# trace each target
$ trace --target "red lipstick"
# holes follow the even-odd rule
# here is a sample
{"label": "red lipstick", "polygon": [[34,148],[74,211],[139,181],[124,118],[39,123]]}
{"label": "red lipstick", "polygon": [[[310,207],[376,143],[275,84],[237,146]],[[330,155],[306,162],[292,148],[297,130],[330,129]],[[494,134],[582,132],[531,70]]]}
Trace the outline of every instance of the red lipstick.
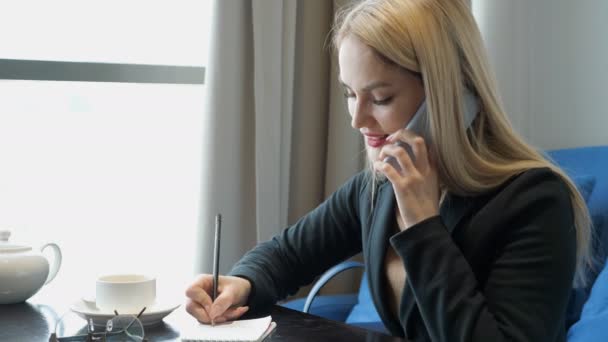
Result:
{"label": "red lipstick", "polygon": [[364,134],[366,138],[367,145],[371,147],[376,148],[383,146],[387,142],[386,137],[387,139],[388,135],[378,135]]}

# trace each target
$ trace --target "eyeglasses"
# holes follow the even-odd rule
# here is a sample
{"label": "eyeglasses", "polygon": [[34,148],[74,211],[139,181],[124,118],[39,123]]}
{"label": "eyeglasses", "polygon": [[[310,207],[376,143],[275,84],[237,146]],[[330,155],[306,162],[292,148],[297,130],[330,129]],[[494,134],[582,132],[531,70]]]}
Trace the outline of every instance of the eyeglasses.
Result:
{"label": "eyeglasses", "polygon": [[69,312],[63,315],[60,320],[56,323],[54,331],[49,338],[49,342],[127,342],[148,342],[145,338],[143,325],[139,318],[147,308],[143,308],[137,316],[131,315],[122,315],[115,311],[115,316],[104,321],[94,320],[90,317],[84,326],[82,318],[73,312]]}

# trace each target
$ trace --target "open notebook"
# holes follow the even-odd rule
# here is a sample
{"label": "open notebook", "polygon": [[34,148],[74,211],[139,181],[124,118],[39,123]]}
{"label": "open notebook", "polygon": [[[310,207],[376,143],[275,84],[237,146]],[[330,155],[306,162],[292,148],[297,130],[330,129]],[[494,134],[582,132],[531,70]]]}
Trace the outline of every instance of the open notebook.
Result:
{"label": "open notebook", "polygon": [[272,320],[271,316],[267,316],[261,318],[228,322],[213,326],[197,323],[187,327],[182,327],[180,333],[180,337],[182,341],[261,341],[272,332],[276,325]]}

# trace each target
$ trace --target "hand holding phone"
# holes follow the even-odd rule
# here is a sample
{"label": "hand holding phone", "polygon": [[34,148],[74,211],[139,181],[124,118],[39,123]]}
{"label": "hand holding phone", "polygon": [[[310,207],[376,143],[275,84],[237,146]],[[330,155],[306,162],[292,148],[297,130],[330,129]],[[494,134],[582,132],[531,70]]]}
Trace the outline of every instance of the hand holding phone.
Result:
{"label": "hand holding phone", "polygon": [[[430,137],[428,123],[427,107],[426,100],[424,100],[414,115],[409,121],[405,129],[411,131],[415,134],[420,136],[428,143]],[[479,110],[478,98],[469,90],[465,88],[464,97],[464,123],[466,128],[469,128],[476,116]],[[406,150],[414,163],[415,161],[415,156],[410,145],[402,141],[399,141],[395,143]],[[387,156],[383,161],[390,164],[399,172],[401,172],[401,168],[397,160],[391,156]]]}
{"label": "hand holding phone", "polygon": [[[405,149],[408,153],[413,162],[415,162],[415,155],[411,146],[408,144],[402,141],[398,141],[394,144]],[[401,172],[401,168],[396,158],[392,156],[389,156],[385,157],[384,162],[391,164],[398,172]]]}

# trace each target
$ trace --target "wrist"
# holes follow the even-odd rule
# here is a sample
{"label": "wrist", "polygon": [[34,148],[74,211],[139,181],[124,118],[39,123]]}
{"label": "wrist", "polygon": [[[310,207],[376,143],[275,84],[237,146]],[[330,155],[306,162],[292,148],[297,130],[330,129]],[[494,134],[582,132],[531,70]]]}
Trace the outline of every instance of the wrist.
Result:
{"label": "wrist", "polygon": [[237,281],[239,285],[238,286],[241,290],[240,300],[238,304],[239,306],[243,306],[247,304],[248,303],[248,299],[251,293],[252,285],[251,281],[248,279],[243,277],[237,276],[236,277]]}
{"label": "wrist", "polygon": [[411,220],[404,220],[404,225],[405,227],[400,230],[405,230],[411,227],[419,224],[429,219],[440,215],[438,211],[439,210],[420,215],[415,218]]}

